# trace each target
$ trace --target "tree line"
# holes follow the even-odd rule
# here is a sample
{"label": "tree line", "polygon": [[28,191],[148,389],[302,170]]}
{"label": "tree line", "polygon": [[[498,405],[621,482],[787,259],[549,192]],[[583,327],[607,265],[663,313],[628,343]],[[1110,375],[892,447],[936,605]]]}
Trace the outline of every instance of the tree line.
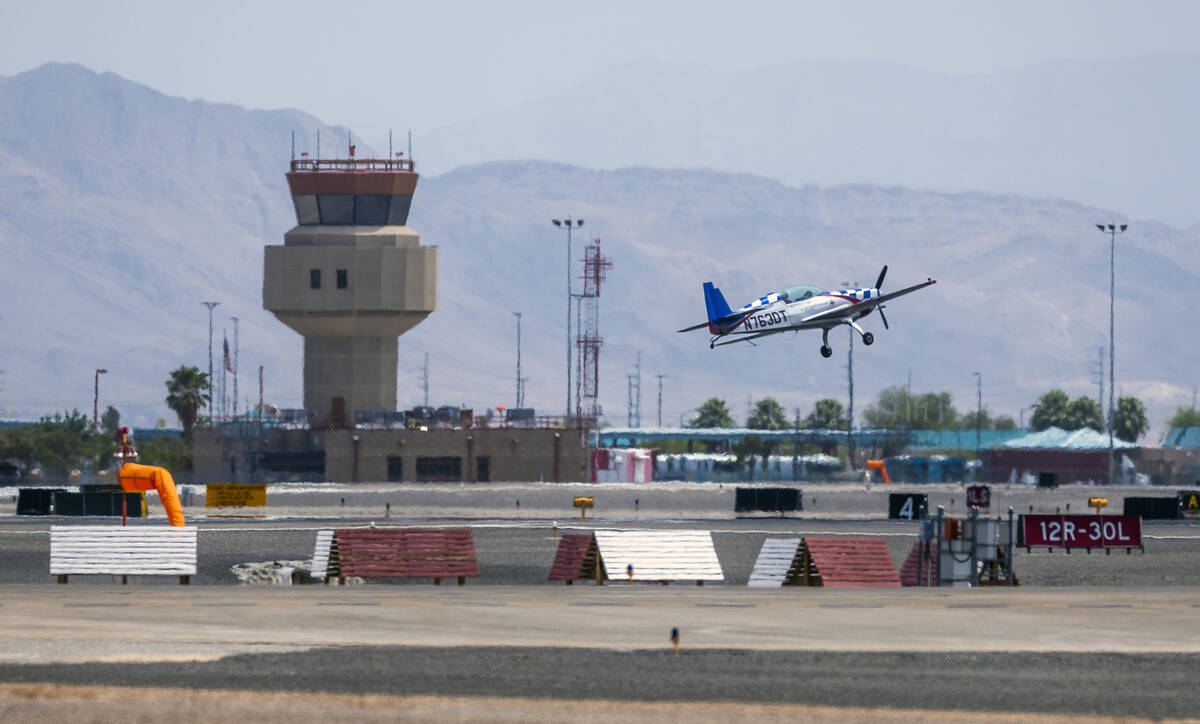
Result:
{"label": "tree line", "polygon": [[[960,412],[954,405],[950,392],[911,393],[906,386],[886,387],[862,412],[860,427],[878,429],[982,430],[1014,430],[1018,424],[1008,415],[993,416],[986,408]],[[808,416],[789,416],[775,397],[765,397],[754,402],[743,427],[763,430],[806,429],[848,430],[847,410],[839,400],[828,398],[817,400]],[[1054,426],[1069,431],[1089,428],[1102,433],[1107,429],[1100,404],[1095,398],[1081,396],[1072,400],[1063,390],[1055,388],[1039,397],[1032,410],[1029,429],[1039,432]],[[1134,443],[1150,429],[1143,402],[1134,396],[1122,396],[1116,402],[1113,418],[1113,434],[1122,440]],[[702,404],[686,425],[693,428],[729,428],[738,426],[724,399],[711,397]],[[1200,410],[1193,408],[1178,408],[1168,423],[1169,427],[1200,427]]]}
{"label": "tree line", "polygon": [[[34,423],[10,427],[0,431],[0,461],[9,461],[25,474],[39,467],[45,477],[66,477],[72,470],[90,469],[96,471],[107,469],[113,461],[120,429],[120,413],[114,406],[108,406],[99,420],[99,429],[94,428],[91,420],[77,409],[43,417]],[[164,401],[176,414],[183,429],[183,439],[157,437],[138,442],[139,461],[179,471],[190,471],[192,459],[191,437],[200,410],[210,399],[208,392],[208,375],[196,367],[182,366],[170,373],[166,385],[168,393]]]}

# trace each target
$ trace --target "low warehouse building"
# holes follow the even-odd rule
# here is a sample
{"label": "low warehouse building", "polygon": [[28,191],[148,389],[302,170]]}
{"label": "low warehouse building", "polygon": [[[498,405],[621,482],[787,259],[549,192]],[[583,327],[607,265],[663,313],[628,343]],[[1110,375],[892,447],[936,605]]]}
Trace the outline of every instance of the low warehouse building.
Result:
{"label": "low warehouse building", "polygon": [[[1109,482],[1108,437],[1089,428],[1073,431],[1052,428],[999,443],[983,451],[984,480],[998,482],[1031,475],[1042,485],[1081,483],[1105,484]],[[1117,475],[1120,482],[1121,468],[1121,456],[1133,454],[1137,449],[1137,445],[1116,439],[1113,444],[1117,453]]]}

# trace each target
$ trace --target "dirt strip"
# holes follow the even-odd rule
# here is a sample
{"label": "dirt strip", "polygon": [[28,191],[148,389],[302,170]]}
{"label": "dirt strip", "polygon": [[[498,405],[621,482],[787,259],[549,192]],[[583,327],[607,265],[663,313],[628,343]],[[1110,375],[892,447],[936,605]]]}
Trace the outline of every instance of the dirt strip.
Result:
{"label": "dirt strip", "polygon": [[0,684],[0,720],[17,724],[50,721],[169,721],[182,723],[238,720],[287,724],[303,722],[547,722],[657,722],[675,720],[704,723],[729,721],[760,722],[806,721],[821,724],[865,724],[879,722],[932,722],[994,724],[1005,722],[1056,723],[1181,722],[1198,720],[1129,718],[959,711],[909,710],[720,702],[645,702],[582,700],[572,702],[527,698],[352,695],[233,691],[205,691],[140,687],[73,686],[49,684]]}

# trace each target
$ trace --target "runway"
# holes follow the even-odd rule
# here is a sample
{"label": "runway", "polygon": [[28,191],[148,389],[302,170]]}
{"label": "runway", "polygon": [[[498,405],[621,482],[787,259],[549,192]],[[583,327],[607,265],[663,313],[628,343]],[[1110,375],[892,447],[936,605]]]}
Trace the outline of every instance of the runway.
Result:
{"label": "runway", "polygon": [[[1146,551],[1113,555],[1016,550],[1015,567],[1022,586],[990,589],[747,589],[744,585],[765,537],[814,534],[881,536],[899,566],[917,538],[914,523],[850,515],[864,492],[872,509],[884,499],[881,491],[818,490],[817,505],[833,510],[790,517],[733,518],[723,490],[693,499],[690,490],[601,489],[598,496],[655,496],[662,508],[601,509],[597,519],[540,516],[524,508],[528,499],[545,509],[576,492],[553,485],[490,490],[489,496],[530,495],[519,514],[467,515],[472,495],[446,486],[408,493],[428,517],[396,505],[391,518],[372,514],[381,497],[398,493],[379,489],[362,509],[321,490],[285,515],[259,519],[206,517],[203,507],[189,510],[189,524],[199,528],[199,572],[189,587],[168,578],[135,577],[123,588],[108,576],[73,576],[68,586],[52,585],[48,571],[49,525],[62,519],[0,517],[0,720],[133,719],[161,710],[177,722],[235,718],[271,721],[661,721],[665,717],[704,721],[1069,721],[1100,721],[1104,717],[1186,718],[1196,713],[1192,692],[1200,672],[1200,527],[1187,522],[1145,524]],[[320,528],[367,525],[471,527],[482,575],[462,586],[392,581],[356,586],[241,586],[231,571],[236,564],[279,560],[305,562]],[[685,528],[710,530],[727,580],[721,586],[548,584],[546,578],[556,547],[558,534],[602,528]],[[1056,491],[1054,499],[1017,489],[1039,508],[1075,500],[1088,490]],[[671,654],[667,635],[677,626],[683,643],[678,658]],[[132,525],[163,525],[155,516]]]}
{"label": "runway", "polygon": [[[728,702],[871,708],[1179,717],[1195,714],[1194,700],[1186,693],[1200,674],[1200,589],[800,590],[563,586],[265,588],[259,587],[155,588],[6,586],[0,612],[1,682],[114,686],[141,685],[223,690],[321,692],[338,695],[513,697],[541,701],[536,710],[551,713],[553,700]],[[680,629],[681,654],[672,655],[668,637],[672,627]]]}

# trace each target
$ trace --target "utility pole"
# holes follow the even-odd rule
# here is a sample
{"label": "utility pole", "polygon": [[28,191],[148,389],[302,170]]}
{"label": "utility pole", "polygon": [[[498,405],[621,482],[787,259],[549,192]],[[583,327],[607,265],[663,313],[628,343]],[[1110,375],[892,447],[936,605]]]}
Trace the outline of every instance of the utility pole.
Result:
{"label": "utility pole", "polygon": [[1115,363],[1115,236],[1119,233],[1125,233],[1128,224],[1115,225],[1111,223],[1106,225],[1100,224],[1096,225],[1099,230],[1110,235],[1110,335],[1109,350],[1110,354],[1109,365],[1109,402],[1107,420],[1107,424],[1109,436],[1109,484],[1113,484],[1115,475],[1114,423]]}
{"label": "utility pole", "polygon": [[516,380],[515,407],[519,408],[523,407],[523,397],[521,369],[521,324],[522,312],[512,312],[516,319]]}
{"label": "utility pole", "polygon": [[92,432],[100,432],[100,375],[107,375],[108,370],[96,370],[96,393],[91,400],[91,426]]}
{"label": "utility pole", "polygon": [[905,400],[906,404],[905,415],[905,427],[911,427],[911,385],[912,371],[909,367],[906,388],[906,393]]}
{"label": "utility pole", "polygon": [[423,385],[424,401],[423,406],[427,409],[429,406],[429,353],[424,353],[423,376]]}
{"label": "utility pole", "polygon": [[212,402],[213,384],[212,338],[213,336],[213,309],[220,304],[214,301],[206,301],[201,303],[208,309],[209,315],[208,363],[208,387],[209,397],[208,406],[210,421],[210,425],[213,412]]}
{"label": "utility pole", "polygon": [[640,428],[642,424],[640,412],[641,394],[641,367],[640,363],[641,355],[640,350],[637,355],[637,360],[635,366],[635,389],[634,426]]}
{"label": "utility pole", "polygon": [[634,427],[633,391],[635,375],[627,373],[627,427],[631,428]]}
{"label": "utility pole", "polygon": [[976,420],[977,442],[976,451],[978,456],[981,446],[982,405],[982,377],[981,372],[977,372],[972,373],[977,377],[977,416]]}
{"label": "utility pole", "polygon": [[264,402],[264,386],[263,382],[265,365],[259,365],[258,374],[259,400],[258,407],[260,424],[265,411]]}
{"label": "utility pole", "polygon": [[238,414],[238,396],[239,392],[238,383],[238,375],[240,368],[239,364],[240,358],[239,321],[239,317],[229,317],[233,322],[235,335],[233,365],[233,378],[234,382],[233,389],[233,416],[236,418]]}
{"label": "utility pole", "polygon": [[661,373],[657,375],[658,381],[657,412],[657,427],[662,428],[662,406],[663,398],[662,394],[663,388],[663,379],[667,376]]}

